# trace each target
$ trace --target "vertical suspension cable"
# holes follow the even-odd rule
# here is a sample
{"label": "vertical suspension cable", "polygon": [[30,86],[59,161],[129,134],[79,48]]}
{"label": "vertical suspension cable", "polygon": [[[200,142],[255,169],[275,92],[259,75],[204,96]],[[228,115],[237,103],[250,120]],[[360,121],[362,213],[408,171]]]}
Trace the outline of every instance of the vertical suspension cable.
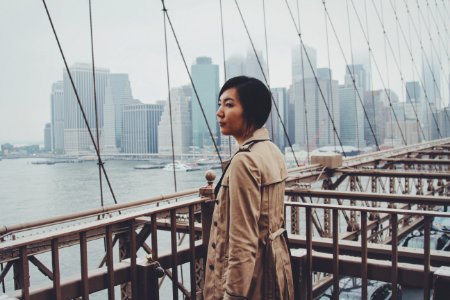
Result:
{"label": "vertical suspension cable", "polygon": [[163,10],[165,14],[170,27],[174,38],[176,43],[186,71],[188,75],[198,103],[208,130],[208,132],[212,141],[216,152],[220,162],[222,165],[222,159],[215,139],[214,138],[211,128],[207,120],[206,115],[200,100],[195,84],[194,84],[192,76],[190,72],[185,58],[176,34],[172,23],[167,10],[165,6],[164,0],[161,0],[163,8]]}
{"label": "vertical suspension cable", "polygon": [[[310,151],[309,135],[308,124],[308,120],[307,103],[306,96],[305,81],[304,62],[303,49],[306,48],[303,44],[303,40],[301,38],[300,40],[300,57],[301,61],[302,83],[302,90],[304,107],[305,129],[306,144],[307,156],[308,164],[311,164]],[[299,0],[296,1],[297,7],[297,17],[298,29],[300,33],[301,31],[300,15]]]}
{"label": "vertical suspension cable", "polygon": [[[339,39],[330,15],[327,8],[326,4],[324,0],[322,0],[322,3],[327,17],[329,21],[334,35],[338,43],[339,49],[347,66],[347,69],[352,78],[353,83],[355,86],[355,81],[353,73],[351,71],[348,66],[348,62],[345,56],[341,43]],[[374,133],[372,125],[370,121],[366,110],[364,107],[363,103],[362,98],[358,90],[356,89],[358,96],[358,98],[361,104],[364,114],[364,115],[368,122],[371,132],[374,137],[377,149],[379,151],[380,149],[378,141]]]}
{"label": "vertical suspension cable", "polygon": [[[42,0],[45,10],[57,44],[59,50],[64,63],[65,69],[67,73],[80,110],[84,123],[86,126],[91,141],[94,147],[94,149],[99,160],[101,161],[101,157],[91,129],[85,112],[79,96],[71,73],[60,42],[49,11],[45,0]],[[103,163],[100,164],[107,183],[115,204],[117,204],[117,201]]]}
{"label": "vertical suspension cable", "polygon": [[[408,24],[408,39],[405,38],[405,43],[407,47],[412,49],[411,23],[410,18],[407,18]],[[418,114],[415,108],[417,127],[421,129],[423,137],[422,141],[427,140],[427,138],[423,129],[422,125],[418,116]],[[416,82],[414,68],[414,63],[413,56],[411,56],[411,71],[413,78],[413,82]],[[418,95],[416,93],[416,88],[414,88],[414,98],[418,108],[422,104],[420,99],[418,99]],[[397,26],[402,30],[400,26],[400,21],[396,22]],[[411,98],[409,94],[407,95],[411,102]],[[395,17],[398,21],[398,17],[395,13]],[[396,7],[393,8],[396,9]],[[396,12],[395,10],[394,13]]]}
{"label": "vertical suspension cable", "polygon": [[[223,62],[224,82],[226,82],[228,78],[227,77],[226,57],[225,50],[225,43],[224,28],[223,13],[222,0],[219,0],[220,12],[221,33],[222,45]],[[231,157],[232,152],[231,143],[231,137],[229,134],[228,138],[229,154],[230,159]]]}
{"label": "vertical suspension cable", "polygon": [[[398,56],[399,68],[402,85],[401,90],[401,94],[403,105],[403,109],[404,117],[403,115],[404,121],[404,128],[406,136],[407,137],[408,137],[407,130],[407,117],[406,110],[407,106],[406,105],[407,103],[405,97],[405,93],[406,85],[403,80],[402,71],[402,59],[400,43],[399,30],[397,22],[396,24],[396,36],[397,44]],[[418,138],[418,142],[420,141],[419,128],[417,131]],[[393,52],[394,59],[395,61],[395,57]]]}
{"label": "vertical suspension cable", "polygon": [[[327,53],[328,68],[329,78],[329,87],[331,98],[331,104],[332,114],[333,118],[335,118],[334,97],[333,97],[332,76],[331,68],[330,51],[329,39],[328,26],[328,21],[324,12],[325,31],[326,35]],[[337,148],[336,141],[336,136],[334,132],[333,133],[334,152]],[[298,0],[297,0],[297,4],[298,2]]]}
{"label": "vertical suspension cable", "polygon": [[[235,3],[242,21],[243,25],[248,37],[254,53],[261,71],[266,85],[268,85],[268,81],[262,65],[260,59],[258,55],[252,39],[247,27],[246,23],[237,0],[235,0]],[[282,119],[277,104],[271,92],[271,96],[272,102],[273,103],[277,113],[279,119],[284,131],[285,136],[286,136],[293,154],[294,159],[296,163],[296,166],[300,166],[297,159],[291,142],[284,123]]]}
{"label": "vertical suspension cable", "polygon": [[171,139],[172,157],[172,161],[173,175],[175,192],[177,192],[177,182],[175,166],[175,157],[174,140],[173,129],[172,106],[171,100],[170,81],[169,63],[168,52],[167,34],[166,17],[166,9],[164,5],[163,12],[163,17],[164,37],[165,49],[166,71],[167,80],[168,96],[169,111],[170,127]]}
{"label": "vertical suspension cable", "polygon": [[[347,20],[349,36],[350,50],[351,57],[351,61],[353,76],[355,76],[355,67],[354,62],[353,47],[351,29],[350,20],[350,16],[348,6],[348,0],[346,0],[346,6]],[[358,111],[358,107],[356,91],[358,87],[357,86],[355,80],[356,79],[353,79],[354,83],[354,98],[355,116],[356,130],[356,134],[358,153],[360,150],[360,142],[359,132]],[[361,78],[357,78],[360,80],[361,82]]]}
{"label": "vertical suspension cable", "polygon": [[[395,54],[391,43],[390,42],[389,37],[387,36],[385,27],[380,15],[380,14],[374,2],[374,0],[372,3],[378,19],[381,25],[385,40],[389,46],[390,51],[391,50],[393,57],[395,63],[399,71],[402,82],[404,84],[403,74],[395,57]],[[369,41],[363,28],[363,26],[358,13],[354,4],[353,0],[351,0],[352,5],[354,9],[356,16],[367,43],[370,48],[370,41]],[[405,139],[394,110],[392,110],[398,126],[402,135],[403,141],[406,143]],[[375,67],[376,66],[380,76],[381,78],[381,74],[374,58]],[[388,98],[391,107],[392,109],[392,103],[390,100],[389,94],[387,94]],[[398,23],[398,17],[399,16],[395,15],[397,21]],[[383,86],[384,86],[384,82],[382,81]],[[416,115],[417,117],[417,112]]]}
{"label": "vertical suspension cable", "polygon": [[[269,88],[270,93],[272,94],[270,81],[269,62],[268,42],[267,33],[266,11],[265,6],[265,0],[262,0],[263,13],[264,33],[265,41],[266,61],[266,65],[267,71],[266,69],[267,79],[267,84]],[[271,129],[272,141],[276,141],[274,139],[275,134],[274,131],[275,130],[274,125],[273,115],[271,112],[270,117]],[[278,97],[277,98],[279,101]]]}
{"label": "vertical suspension cable", "polygon": [[[391,95],[389,71],[389,67],[386,43],[386,36],[387,34],[385,30],[383,33],[383,44],[385,63],[386,70],[387,88],[386,92],[390,97]],[[390,116],[391,136],[391,145],[393,149],[394,147],[394,126],[393,121],[394,107],[391,102],[390,104],[391,108]],[[379,1],[380,4],[381,18],[383,25],[384,23],[384,12],[382,0]],[[407,142],[405,137],[404,142],[407,146]],[[399,127],[400,129],[400,124]]]}
{"label": "vertical suspension cable", "polygon": [[[434,85],[434,94],[439,93],[439,99],[442,99],[444,97],[444,93],[441,90],[435,77],[434,71],[432,67],[434,67],[433,50],[434,50],[437,61],[442,72],[446,74],[439,54],[437,51],[433,41],[432,35],[430,29],[430,20],[428,20],[428,25],[423,15],[418,1],[416,0],[417,7],[419,16],[421,16],[425,24],[425,28],[428,34],[431,49],[430,53],[431,59],[431,66],[428,59],[426,58],[427,65],[429,66],[433,81]],[[450,83],[446,75],[444,75],[444,81],[446,86],[450,86]],[[450,123],[450,118],[445,109],[444,111],[446,116]],[[447,60],[450,59],[447,51]],[[438,109],[437,105],[435,109]],[[428,18],[430,15],[428,13]],[[428,0],[427,3],[428,5]]]}
{"label": "vertical suspension cable", "polygon": [[301,32],[297,26],[293,15],[292,10],[287,0],[285,0],[285,3],[289,13],[289,15],[294,26],[298,37],[299,37],[302,48],[305,53],[307,59],[317,86],[318,89],[322,100],[326,109],[328,116],[332,123],[334,132],[335,132],[339,142],[344,157],[346,157],[346,154],[343,147],[342,142],[336,128],[334,120],[330,112],[330,110],[324,96],[322,89],[320,85],[310,58],[305,46],[303,42],[303,38]]}
{"label": "vertical suspension cable", "polygon": [[101,161],[100,150],[99,128],[98,115],[98,106],[97,102],[96,83],[95,69],[94,52],[93,30],[92,13],[92,9],[91,0],[89,0],[89,12],[90,30],[91,52],[92,69],[93,87],[94,111],[95,111],[96,133],[96,139],[98,151],[99,155],[97,160],[98,168],[99,180],[100,192],[101,206],[104,206],[103,192],[102,181],[102,174],[101,165],[103,162]]}
{"label": "vertical suspension cable", "polygon": [[[373,88],[372,75],[372,57],[371,52],[372,50],[370,46],[368,48],[368,65],[369,87],[371,96],[371,100],[373,112],[373,123],[374,135],[377,136],[377,121],[376,114],[375,97]],[[370,35],[368,18],[367,9],[367,0],[364,0],[365,23],[366,27],[366,31],[368,43],[370,43]]]}
{"label": "vertical suspension cable", "polygon": [[[432,109],[430,100],[429,100],[425,84],[422,79],[418,81],[421,83],[422,90],[423,88],[425,98],[431,113],[437,129],[439,137],[442,138],[442,137],[438,123],[435,115]],[[412,19],[408,5],[404,2],[406,7],[408,17],[411,22],[409,23],[412,24],[414,29],[416,33],[417,36],[418,34],[417,29],[415,26],[415,24]],[[412,53],[411,47],[407,46],[409,54],[410,54],[412,62],[413,62],[414,69],[417,73],[420,79],[420,73],[417,68],[414,61],[414,57]],[[390,0],[390,3],[396,17],[396,21],[399,22],[398,20],[398,16],[396,8],[392,5],[392,0]],[[400,30],[404,39],[406,39],[401,24],[399,24]],[[423,52],[423,45],[421,40],[420,35],[418,37],[422,52]]]}

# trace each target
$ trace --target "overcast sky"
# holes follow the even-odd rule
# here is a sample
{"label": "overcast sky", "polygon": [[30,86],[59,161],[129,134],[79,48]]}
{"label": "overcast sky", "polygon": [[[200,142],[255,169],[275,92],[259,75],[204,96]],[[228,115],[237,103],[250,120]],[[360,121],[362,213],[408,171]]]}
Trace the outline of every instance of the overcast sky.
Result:
{"label": "overcast sky", "polygon": [[[42,2],[37,0],[0,0],[0,142],[23,143],[42,142],[44,125],[50,121],[50,93],[52,83],[62,79],[63,63]],[[95,61],[97,67],[104,67],[115,73],[129,73],[134,98],[146,103],[166,98],[167,93],[162,6],[160,0],[92,0]],[[399,98],[403,98],[399,73],[388,45],[383,37],[376,11],[383,15],[387,33],[406,81],[418,79],[417,69],[421,70],[419,41],[412,27],[412,21],[419,27],[424,43],[429,40],[428,32],[432,31],[435,48],[428,48],[434,55],[438,70],[444,69],[444,75],[440,76],[442,95],[448,99],[449,53],[450,5],[446,0],[418,1],[423,6],[421,15],[417,12],[416,1],[407,0],[413,19],[408,18],[403,0],[353,0],[362,22],[366,27],[365,4],[368,14],[369,38],[375,58],[371,60],[379,65],[380,73],[373,67],[372,74],[374,88],[390,87],[396,91]],[[329,0],[327,6],[334,26],[345,53],[344,60],[329,22],[328,24],[329,49],[327,45],[324,8],[321,0],[299,0],[302,33],[306,44],[317,49],[318,67],[328,67],[328,48],[334,78],[342,84],[345,71],[345,61],[359,63],[368,63],[368,48],[350,0]],[[192,64],[197,56],[210,56],[222,68],[223,62],[219,0],[165,0],[166,5],[188,64]],[[299,44],[299,40],[284,0],[265,0],[266,7],[268,55],[271,85],[288,87],[291,82],[291,49]],[[79,62],[91,63],[88,0],[48,0],[47,3],[69,65]],[[244,55],[251,47],[238,13],[234,0],[222,0],[224,12],[225,55],[237,54]],[[255,44],[266,57],[262,0],[240,0],[240,5]],[[169,60],[171,85],[176,86],[190,82],[171,34],[169,30]],[[411,65],[411,58],[395,20],[390,2],[396,6],[404,31],[408,36],[411,28],[411,39],[416,65]],[[296,1],[289,0],[291,7],[296,15]],[[440,29],[441,36],[437,36],[436,24]],[[350,24],[347,17],[347,3],[350,16]],[[426,9],[426,2],[430,3],[432,9]]]}

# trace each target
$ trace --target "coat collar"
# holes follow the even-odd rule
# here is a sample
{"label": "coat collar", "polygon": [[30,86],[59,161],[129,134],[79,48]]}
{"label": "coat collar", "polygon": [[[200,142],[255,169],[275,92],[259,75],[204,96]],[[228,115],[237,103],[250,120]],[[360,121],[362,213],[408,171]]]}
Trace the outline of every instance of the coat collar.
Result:
{"label": "coat collar", "polygon": [[245,141],[242,145],[239,146],[239,150],[241,150],[248,151],[250,148],[255,142],[262,141],[270,140],[268,130],[265,128],[259,128],[253,132],[252,136],[246,140]]}

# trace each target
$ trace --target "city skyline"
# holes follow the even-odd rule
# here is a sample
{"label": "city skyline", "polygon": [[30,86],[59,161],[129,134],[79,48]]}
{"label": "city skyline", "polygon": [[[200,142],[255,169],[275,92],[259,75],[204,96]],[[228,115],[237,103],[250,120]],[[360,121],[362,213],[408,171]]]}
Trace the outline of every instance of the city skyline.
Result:
{"label": "city skyline", "polygon": [[[5,86],[0,89],[0,99],[2,107],[0,111],[0,142],[24,143],[29,142],[42,142],[44,125],[51,120],[49,98],[51,85],[61,78],[63,64],[42,5],[34,0],[18,3],[0,2],[0,35],[5,42],[1,50],[2,68],[0,80]],[[140,1],[125,4],[118,1],[96,1],[93,6],[95,65],[107,67],[113,73],[129,73],[134,97],[145,103],[153,103],[167,97],[167,81],[165,70],[164,37],[162,23],[161,3]],[[350,6],[350,23],[347,23],[345,1],[327,2],[327,7],[345,52],[345,61],[340,52],[328,21],[329,48],[326,43],[325,34],[324,9],[321,2],[300,1],[301,26],[304,43],[317,50],[317,66],[333,69],[333,78],[343,83],[346,62],[367,64],[368,51],[354,12]],[[288,87],[292,79],[290,68],[290,55],[293,48],[299,47],[298,37],[285,5],[267,3],[267,30],[268,56],[265,47],[264,26],[261,3],[241,1],[240,5],[256,47],[268,58],[271,87]],[[191,65],[197,56],[209,56],[220,68],[219,75],[221,84],[224,78],[219,5],[212,1],[187,1],[180,3],[165,2],[188,64]],[[69,64],[90,61],[90,52],[88,6],[77,1],[46,1],[52,16]],[[385,83],[403,99],[402,85],[392,55],[389,51],[385,54],[382,31],[376,16],[371,14],[368,21],[373,54],[384,77],[389,73],[390,81]],[[224,3],[224,28],[226,57],[236,54],[243,56],[252,51],[234,3]],[[393,13],[389,6],[384,5],[384,17],[389,38],[397,43],[398,57],[403,58],[403,74],[406,81],[418,81],[420,77],[409,64],[409,54],[401,38],[396,41],[396,25]],[[189,83],[188,77],[169,28],[168,27],[169,58],[171,86],[176,87]],[[448,64],[443,63],[444,72],[439,77],[443,103],[448,97]],[[372,90],[381,89],[380,76],[375,70],[372,58]],[[409,21],[405,9],[398,2],[400,19],[404,25]],[[412,31],[413,55],[420,60],[420,49]],[[442,59],[445,55],[440,47],[429,52]],[[356,10],[364,17],[364,4],[356,3]],[[13,116],[24,114],[23,121],[18,124]],[[418,62],[417,67],[420,73],[428,65]],[[410,6],[411,14],[417,15],[415,6]],[[438,37],[434,35],[436,47],[440,45]],[[351,39],[347,27],[353,27]],[[427,33],[424,28],[423,39],[427,40]],[[22,16],[20,21],[13,18],[18,15]],[[429,60],[436,65],[436,58]],[[376,3],[378,11],[383,7]],[[374,10],[369,2],[369,9]],[[441,65],[435,67],[440,71]],[[197,22],[190,21],[195,17]]]}

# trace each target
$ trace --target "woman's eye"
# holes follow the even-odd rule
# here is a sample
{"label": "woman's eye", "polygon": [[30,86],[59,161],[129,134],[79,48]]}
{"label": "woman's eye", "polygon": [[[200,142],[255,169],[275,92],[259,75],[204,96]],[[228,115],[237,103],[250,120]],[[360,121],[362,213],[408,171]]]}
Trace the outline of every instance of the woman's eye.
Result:
{"label": "woman's eye", "polygon": [[234,106],[230,103],[226,103],[225,106],[230,108]]}

